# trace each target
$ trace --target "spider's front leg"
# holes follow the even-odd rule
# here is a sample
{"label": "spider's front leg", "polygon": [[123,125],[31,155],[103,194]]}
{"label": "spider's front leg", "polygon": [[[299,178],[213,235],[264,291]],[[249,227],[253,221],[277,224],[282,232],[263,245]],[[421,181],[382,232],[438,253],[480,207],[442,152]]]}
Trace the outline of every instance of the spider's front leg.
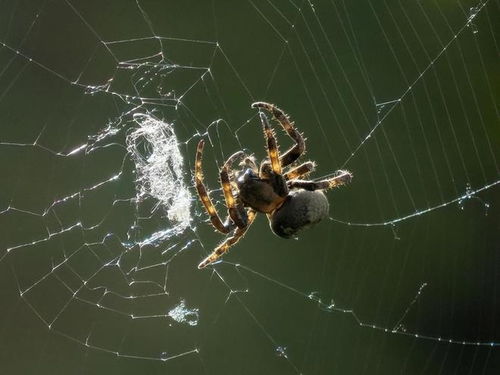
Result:
{"label": "spider's front leg", "polygon": [[198,269],[201,269],[215,262],[227,252],[228,252],[229,248],[238,242],[244,235],[253,221],[256,215],[255,211],[251,209],[248,209],[247,214],[247,225],[242,228],[236,228],[233,235],[229,237],[222,243],[208,256],[198,265]]}
{"label": "spider's front leg", "polygon": [[281,109],[274,105],[266,102],[256,102],[251,105],[254,108],[262,108],[270,112],[278,121],[286,132],[296,143],[280,157],[281,166],[283,167],[287,166],[295,161],[304,153],[306,148],[304,139],[301,133],[295,128],[293,124],[285,113]]}
{"label": "spider's front leg", "polygon": [[288,193],[288,188],[285,179],[282,174],[282,169],[278,147],[274,133],[265,114],[260,112],[260,117],[266,141],[269,160],[266,160],[261,163],[259,170],[259,177],[270,182],[273,189],[278,196],[284,198]]}
{"label": "spider's front leg", "polygon": [[[281,175],[282,168],[279,153],[278,147],[274,132],[270,125],[265,113],[259,112],[260,117],[267,145],[267,149],[272,171],[274,174]],[[264,167],[266,163],[261,164],[261,174]]]}

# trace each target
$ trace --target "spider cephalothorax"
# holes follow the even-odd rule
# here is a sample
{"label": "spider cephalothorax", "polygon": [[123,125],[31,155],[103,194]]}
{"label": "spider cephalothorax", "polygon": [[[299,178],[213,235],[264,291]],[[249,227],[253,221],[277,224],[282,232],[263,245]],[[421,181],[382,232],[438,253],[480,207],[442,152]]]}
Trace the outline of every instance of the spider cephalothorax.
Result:
{"label": "spider cephalothorax", "polygon": [[[284,173],[282,169],[291,165],[305,152],[305,141],[284,112],[272,104],[257,101],[251,107],[268,110],[280,124],[286,132],[296,143],[280,157],[275,136],[264,113],[259,112],[267,145],[268,157],[258,166],[253,158],[240,151],[230,156],[220,170],[220,177],[229,217],[224,222],[220,219],[203,182],[202,164],[203,140],[198,143],[195,164],[195,185],[201,201],[210,217],[212,225],[223,234],[233,233],[197,266],[203,268],[219,259],[234,244],[241,238],[252,223],[257,212],[265,213],[269,220],[272,231],[279,236],[285,238],[293,237],[297,232],[318,222],[328,216],[329,204],[323,191],[349,182],[353,176],[350,172],[343,170],[336,171],[333,177],[317,181],[299,179],[313,171],[315,164],[309,161],[290,168]],[[241,169],[233,171],[232,164],[239,160]]]}

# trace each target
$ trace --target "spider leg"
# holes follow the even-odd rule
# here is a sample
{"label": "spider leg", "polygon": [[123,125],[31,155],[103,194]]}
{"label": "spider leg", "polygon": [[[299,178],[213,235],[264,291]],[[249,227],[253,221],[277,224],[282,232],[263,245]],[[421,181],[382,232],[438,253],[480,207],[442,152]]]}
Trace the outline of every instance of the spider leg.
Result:
{"label": "spider leg", "polygon": [[250,168],[255,171],[258,171],[258,167],[253,156],[247,156],[239,165],[246,168]]}
{"label": "spider leg", "polygon": [[300,188],[313,191],[316,190],[325,190],[329,189],[346,184],[350,182],[352,178],[352,174],[348,171],[342,170],[337,171],[335,176],[327,179],[317,181],[303,180],[291,180],[287,182],[288,188]]}
{"label": "spider leg", "polygon": [[199,197],[203,204],[210,218],[212,224],[220,233],[226,234],[230,232],[233,227],[233,223],[228,224],[224,224],[221,220],[210,198],[207,190],[205,186],[203,181],[202,162],[202,157],[204,145],[204,141],[203,139],[199,141],[197,147],[195,165],[195,186],[198,193]]}
{"label": "spider leg", "polygon": [[285,113],[279,108],[272,104],[264,102],[256,102],[251,105],[254,108],[263,108],[273,114],[274,118],[276,118],[283,128],[287,133],[296,143],[280,157],[281,165],[284,167],[292,163],[298,159],[305,151],[305,141],[301,133],[295,128],[293,124]]}
{"label": "spider leg", "polygon": [[274,132],[270,125],[268,120],[266,116],[263,112],[259,112],[260,117],[264,132],[264,135],[266,139],[269,159],[272,169],[275,174],[281,175],[281,164],[280,160],[278,147]]}
{"label": "spider leg", "polygon": [[284,174],[285,179],[287,180],[291,180],[296,179],[313,171],[315,167],[315,163],[310,161],[308,161],[290,170]]}
{"label": "spider leg", "polygon": [[239,151],[230,156],[226,161],[220,171],[220,178],[222,186],[226,204],[228,211],[230,217],[234,223],[238,228],[242,228],[246,227],[247,223],[247,219],[245,209],[244,211],[243,206],[234,196],[230,180],[230,175],[231,171],[230,166],[236,159],[241,157],[245,154],[243,151]]}
{"label": "spider leg", "polygon": [[198,269],[206,268],[204,267],[215,262],[227,252],[228,252],[229,248],[238,242],[244,235],[252,223],[257,213],[252,209],[248,209],[247,215],[248,219],[246,227],[240,228],[236,228],[232,236],[229,237],[222,243],[208,256],[198,265]]}

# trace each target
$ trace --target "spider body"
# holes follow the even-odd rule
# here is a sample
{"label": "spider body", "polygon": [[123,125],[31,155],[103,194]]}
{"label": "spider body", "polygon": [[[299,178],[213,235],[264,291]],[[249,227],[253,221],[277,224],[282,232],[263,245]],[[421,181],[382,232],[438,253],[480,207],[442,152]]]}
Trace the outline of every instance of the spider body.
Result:
{"label": "spider body", "polygon": [[277,235],[284,238],[288,238],[292,237],[300,231],[320,221],[324,218],[328,216],[329,204],[327,199],[321,190],[311,191],[300,189],[289,190],[285,179],[282,175],[274,174],[272,171],[262,172],[267,178],[261,178],[257,169],[255,168],[247,168],[236,174],[236,181],[239,198],[245,207],[249,207],[257,212],[267,214],[269,219],[271,229]]}
{"label": "spider body", "polygon": [[271,214],[284,203],[288,190],[286,186],[286,182],[281,175],[268,175],[264,178],[260,177],[258,171],[250,168],[244,170],[236,180],[239,196],[244,205],[251,208],[260,213]]}
{"label": "spider body", "polygon": [[[333,177],[317,181],[299,179],[313,171],[315,164],[309,161],[290,168],[283,174],[282,169],[293,164],[305,151],[304,139],[284,112],[272,104],[257,101],[251,107],[268,110],[296,143],[280,157],[275,136],[266,116],[261,110],[259,113],[267,145],[268,157],[258,167],[253,157],[245,155],[243,151],[237,152],[229,157],[220,170],[220,179],[228,212],[228,218],[222,222],[209,196],[203,181],[202,165],[203,139],[198,144],[195,165],[195,187],[215,229],[224,234],[234,232],[197,266],[201,269],[216,261],[224,254],[243,236],[255,218],[256,213],[263,213],[267,215],[273,232],[283,238],[291,238],[300,231],[328,217],[329,203],[323,191],[349,182],[353,176],[350,172],[343,170],[336,171]],[[239,164],[241,169],[233,172],[232,165],[238,160],[242,160]]]}

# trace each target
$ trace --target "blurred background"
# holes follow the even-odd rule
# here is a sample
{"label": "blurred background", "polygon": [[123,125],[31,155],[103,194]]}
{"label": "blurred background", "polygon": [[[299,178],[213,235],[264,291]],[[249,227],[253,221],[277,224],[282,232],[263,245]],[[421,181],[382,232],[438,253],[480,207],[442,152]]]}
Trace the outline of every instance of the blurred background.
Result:
{"label": "blurred background", "polygon": [[[0,267],[0,374],[497,374],[500,370],[500,288],[499,49],[499,1],[289,1],[76,1],[3,1],[0,8]],[[244,150],[262,160],[266,155],[258,115],[249,105],[258,99],[274,103],[287,112],[308,141],[305,159],[318,162],[312,178],[326,177],[342,167],[355,175],[351,184],[328,193],[331,217],[292,240],[281,240],[270,231],[266,217],[260,214],[246,236],[218,264],[200,271],[195,266],[224,238],[212,229],[192,187],[193,160],[199,138],[207,139],[203,166],[207,185],[221,215],[226,214],[217,176],[219,165],[235,151]],[[142,181],[137,159],[152,163],[157,137],[139,139],[134,157],[130,147],[131,137],[146,117],[177,147],[153,166],[174,171],[166,201],[151,193],[151,183]],[[187,221],[181,223],[170,215],[176,190],[185,192]],[[293,144],[274,122],[282,152]],[[168,179],[159,174],[160,187]]]}

